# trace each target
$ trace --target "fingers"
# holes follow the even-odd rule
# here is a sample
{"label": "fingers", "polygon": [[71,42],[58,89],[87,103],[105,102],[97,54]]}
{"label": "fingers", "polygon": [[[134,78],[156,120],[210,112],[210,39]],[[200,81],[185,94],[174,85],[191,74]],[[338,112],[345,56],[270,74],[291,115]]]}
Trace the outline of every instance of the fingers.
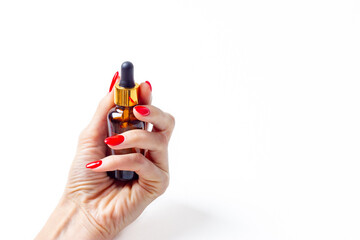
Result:
{"label": "fingers", "polygon": [[162,133],[156,132],[150,132],[143,130],[133,130],[122,133],[121,136],[117,135],[105,139],[105,143],[107,143],[109,147],[115,150],[131,148],[136,148],[145,149],[153,151],[161,151],[166,149],[168,144],[166,137]]}
{"label": "fingers", "polygon": [[[93,117],[88,126],[90,130],[91,129],[98,129],[102,128],[105,124],[106,127],[106,119],[108,112],[114,105],[114,94],[113,85],[112,83],[112,88],[110,92],[100,101]],[[139,91],[139,102],[142,104],[150,104],[152,96],[151,91],[151,87],[152,86],[145,82],[140,84]],[[115,79],[115,83],[116,82],[120,81],[120,76],[119,76]]]}
{"label": "fingers", "polygon": [[147,81],[145,82],[140,84],[139,89],[139,103],[144,105],[148,105],[151,104],[152,98],[152,88],[149,82]]}
{"label": "fingers", "polygon": [[109,137],[105,139],[105,143],[111,148],[115,150],[126,149],[133,148],[144,149],[148,150],[146,157],[149,157],[153,163],[164,171],[168,172],[168,163],[167,161],[168,157],[168,153],[167,149],[168,145],[168,137],[164,133],[160,132],[149,132],[145,130],[131,130],[115,136]]}
{"label": "fingers", "polygon": [[99,161],[87,164],[87,168],[92,168],[92,166],[96,166],[96,168],[91,169],[96,172],[102,172],[118,170],[131,171],[135,172],[139,175],[139,179],[146,181],[161,181],[163,178],[164,172],[157,167],[149,160],[139,153],[131,153],[133,154],[119,155],[113,155],[106,157]]}
{"label": "fingers", "polygon": [[143,106],[137,105],[139,106],[134,107],[134,114],[136,118],[142,121],[147,122],[153,124],[153,131],[159,131],[166,132],[169,138],[171,134],[175,125],[175,120],[173,116],[160,110],[160,109],[150,105]]}

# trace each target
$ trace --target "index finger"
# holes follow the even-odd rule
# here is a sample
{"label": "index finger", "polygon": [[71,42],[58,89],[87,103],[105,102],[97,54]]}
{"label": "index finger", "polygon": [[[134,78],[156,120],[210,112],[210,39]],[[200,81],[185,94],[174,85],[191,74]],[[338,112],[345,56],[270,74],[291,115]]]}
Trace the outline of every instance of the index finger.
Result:
{"label": "index finger", "polygon": [[150,105],[152,100],[152,88],[149,82],[147,81],[142,83],[141,83],[139,87],[139,104],[146,105]]}

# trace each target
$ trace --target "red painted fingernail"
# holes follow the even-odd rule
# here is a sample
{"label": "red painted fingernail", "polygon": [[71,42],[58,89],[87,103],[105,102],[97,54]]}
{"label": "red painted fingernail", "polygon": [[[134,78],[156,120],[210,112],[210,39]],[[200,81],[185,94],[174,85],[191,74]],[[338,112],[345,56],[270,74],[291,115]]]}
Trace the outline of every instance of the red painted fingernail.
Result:
{"label": "red painted fingernail", "polygon": [[86,165],[86,168],[94,169],[98,167],[102,164],[102,162],[100,159],[99,161],[95,161],[91,162]]}
{"label": "red painted fingernail", "polygon": [[109,90],[110,93],[118,77],[119,73],[118,71],[117,71],[114,76],[111,83]]}
{"label": "red painted fingernail", "polygon": [[149,86],[151,91],[152,91],[152,86],[149,81],[145,81]]}
{"label": "red painted fingernail", "polygon": [[136,106],[134,107],[137,112],[144,116],[148,116],[150,114],[150,110],[146,107],[142,106]]}
{"label": "red painted fingernail", "polygon": [[112,136],[105,139],[104,142],[109,145],[113,146],[121,144],[124,140],[125,139],[123,135],[114,135],[116,136]]}

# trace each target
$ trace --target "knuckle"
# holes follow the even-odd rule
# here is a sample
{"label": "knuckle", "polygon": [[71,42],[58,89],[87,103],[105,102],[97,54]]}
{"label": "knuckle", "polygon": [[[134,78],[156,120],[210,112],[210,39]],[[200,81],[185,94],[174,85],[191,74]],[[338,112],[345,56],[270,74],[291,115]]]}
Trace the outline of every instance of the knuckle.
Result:
{"label": "knuckle", "polygon": [[165,192],[169,185],[169,176],[168,174],[164,174],[161,180],[161,186],[160,184],[158,191],[159,189],[159,195],[163,194]]}
{"label": "knuckle", "polygon": [[168,113],[168,115],[172,128],[175,126],[175,117],[172,115]]}
{"label": "knuckle", "polygon": [[106,161],[108,164],[109,165],[113,167],[117,165],[116,164],[118,161],[118,157],[115,155],[111,155],[107,157],[108,159]]}
{"label": "knuckle", "polygon": [[108,161],[111,162],[116,162],[118,158],[117,156],[119,155],[111,155],[107,157],[109,158]]}
{"label": "knuckle", "polygon": [[175,117],[173,115],[169,114],[171,121],[173,126],[175,126]]}
{"label": "knuckle", "polygon": [[133,131],[129,131],[128,133],[129,135],[129,139],[130,137],[131,141],[136,142],[140,141],[142,138],[142,133],[140,131],[134,130]]}
{"label": "knuckle", "polygon": [[133,161],[138,165],[143,165],[144,163],[144,156],[140,153],[134,153],[133,156]]}
{"label": "knuckle", "polygon": [[163,147],[167,147],[169,141],[169,137],[164,133],[163,132],[159,132],[159,146],[162,150]]}

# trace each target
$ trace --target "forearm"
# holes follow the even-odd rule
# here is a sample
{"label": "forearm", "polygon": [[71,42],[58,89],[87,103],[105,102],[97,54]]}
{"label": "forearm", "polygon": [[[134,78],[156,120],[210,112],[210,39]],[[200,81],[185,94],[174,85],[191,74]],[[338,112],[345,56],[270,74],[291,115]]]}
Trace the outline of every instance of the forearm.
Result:
{"label": "forearm", "polygon": [[103,230],[95,221],[92,217],[85,213],[77,204],[70,200],[63,197],[54,211],[49,218],[45,225],[35,239],[36,240],[71,239],[79,239],[90,240],[107,239],[101,234]]}

